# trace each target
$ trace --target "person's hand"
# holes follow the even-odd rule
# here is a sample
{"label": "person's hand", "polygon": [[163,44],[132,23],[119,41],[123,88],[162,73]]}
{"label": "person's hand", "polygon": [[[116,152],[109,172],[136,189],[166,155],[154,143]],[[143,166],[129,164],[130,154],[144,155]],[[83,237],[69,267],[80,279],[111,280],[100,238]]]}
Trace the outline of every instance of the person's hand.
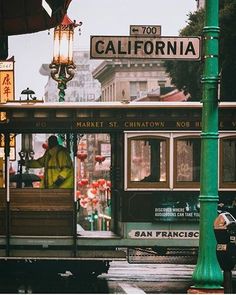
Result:
{"label": "person's hand", "polygon": [[65,180],[62,176],[58,176],[58,177],[54,183],[55,188],[56,187],[60,187],[61,185]]}
{"label": "person's hand", "polygon": [[20,159],[22,160],[19,160],[19,164],[23,166],[27,165],[26,164],[26,161],[24,159]]}

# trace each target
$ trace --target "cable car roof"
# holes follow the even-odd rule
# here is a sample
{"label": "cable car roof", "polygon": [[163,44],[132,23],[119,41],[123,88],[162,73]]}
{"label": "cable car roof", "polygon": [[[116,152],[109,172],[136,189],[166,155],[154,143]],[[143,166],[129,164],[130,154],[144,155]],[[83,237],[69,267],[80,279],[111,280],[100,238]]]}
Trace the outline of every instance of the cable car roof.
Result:
{"label": "cable car roof", "polygon": [[13,101],[6,103],[0,103],[0,110],[9,109],[18,109],[16,108],[25,109],[54,109],[52,108],[59,109],[90,109],[127,109],[125,108],[132,109],[137,109],[168,108],[191,108],[196,107],[194,108],[200,107],[201,109],[202,104],[198,102],[132,102],[128,103],[116,102],[76,102],[72,103],[72,102],[67,103],[55,102],[51,103],[47,102],[27,101]]}
{"label": "cable car roof", "polygon": [[[29,100],[23,100],[21,101],[9,101],[6,103],[0,103],[0,111],[5,109],[18,109],[16,108],[25,109],[54,109],[52,108],[59,109],[102,109],[108,109],[106,108],[115,109],[139,109],[172,108],[202,108],[202,103],[198,102],[131,102],[127,103],[121,102],[78,102],[48,102]],[[227,108],[236,107],[236,102],[220,102],[219,107]]]}

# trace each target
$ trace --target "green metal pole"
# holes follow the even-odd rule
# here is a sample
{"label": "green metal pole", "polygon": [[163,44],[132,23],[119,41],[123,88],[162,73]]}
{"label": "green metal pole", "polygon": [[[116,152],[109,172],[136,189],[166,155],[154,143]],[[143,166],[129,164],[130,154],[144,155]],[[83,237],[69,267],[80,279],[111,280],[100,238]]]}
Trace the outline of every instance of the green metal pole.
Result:
{"label": "green metal pole", "polygon": [[65,92],[67,80],[66,77],[65,69],[65,65],[61,65],[60,71],[58,84],[59,94],[59,102],[64,102],[65,100]]}
{"label": "green metal pole", "polygon": [[[66,80],[65,65],[61,65],[60,68],[59,76],[58,80],[59,98],[59,102],[65,102],[65,93],[66,85],[67,81]],[[58,141],[60,145],[63,145],[64,141],[64,134],[58,134]]]}
{"label": "green metal pole", "polygon": [[200,289],[222,289],[223,275],[217,260],[216,253],[216,242],[213,225],[215,219],[217,215],[218,195],[218,85],[219,81],[218,62],[218,55],[219,51],[218,47],[219,29],[218,23],[219,13],[219,4],[218,0],[206,0],[205,5],[205,25],[203,30],[204,40],[204,71],[202,80],[203,86],[202,130],[201,139],[201,159],[200,198],[200,228],[199,251],[198,260],[193,275],[194,286],[191,288]]}

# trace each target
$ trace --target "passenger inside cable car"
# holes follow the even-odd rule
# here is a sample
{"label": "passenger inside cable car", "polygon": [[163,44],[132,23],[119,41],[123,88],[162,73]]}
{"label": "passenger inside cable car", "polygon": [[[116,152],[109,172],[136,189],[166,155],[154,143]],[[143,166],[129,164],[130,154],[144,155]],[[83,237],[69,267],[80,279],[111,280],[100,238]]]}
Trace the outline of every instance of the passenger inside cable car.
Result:
{"label": "passenger inside cable car", "polygon": [[[74,158],[73,149],[73,142],[71,137],[66,135],[64,137],[47,134],[17,134],[14,139],[16,143],[14,149],[14,155],[10,157],[10,179],[11,188],[23,189],[27,189],[27,193],[18,191],[21,198],[34,194],[35,196],[39,196],[36,202],[31,204],[31,210],[43,208],[47,209],[47,205],[55,211],[57,207],[64,206],[68,206],[73,207],[73,199],[77,204],[77,221],[79,229],[90,230],[110,230],[111,216],[111,186],[110,175],[111,155],[110,138],[108,134],[86,134],[78,137],[76,141],[76,146],[77,152]],[[68,199],[68,205],[64,204],[66,198]],[[10,195],[14,197],[15,192]],[[49,197],[46,202],[46,195]],[[64,205],[59,205],[61,201]],[[18,202],[20,202],[20,198],[18,197]],[[44,190],[48,190],[44,194]],[[64,201],[60,199],[64,197]],[[72,205],[69,205],[70,201]]]}
{"label": "passenger inside cable car", "polygon": [[48,139],[48,147],[42,157],[37,159],[27,160],[25,164],[27,168],[40,168],[44,167],[44,176],[41,182],[41,188],[73,188],[73,166],[70,154],[66,148],[59,144],[57,137],[55,135],[51,135]]}

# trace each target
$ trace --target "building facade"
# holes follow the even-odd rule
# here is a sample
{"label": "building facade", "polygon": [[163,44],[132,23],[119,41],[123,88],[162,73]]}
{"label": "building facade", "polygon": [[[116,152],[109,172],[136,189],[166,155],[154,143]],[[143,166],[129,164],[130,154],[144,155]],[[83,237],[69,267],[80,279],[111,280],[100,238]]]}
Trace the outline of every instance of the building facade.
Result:
{"label": "building facade", "polygon": [[166,72],[162,61],[155,60],[151,61],[145,60],[108,60],[102,62],[93,72],[93,77],[101,83],[101,101],[131,101],[145,96],[149,93],[155,93],[156,95],[160,94],[161,88],[171,87],[171,80],[169,76]]}
{"label": "building facade", "polygon": [[[96,101],[100,99],[101,93],[101,88],[100,84],[97,80],[93,78],[92,73],[93,69],[97,66],[100,61],[90,60],[88,51],[73,51],[73,59],[76,66],[75,75],[72,80],[67,83],[67,87],[65,91],[65,102]],[[58,86],[57,82],[52,79],[50,73],[50,69],[48,64],[43,64],[40,69],[40,73],[45,76],[48,76],[48,81],[45,87],[45,101],[50,102],[54,102],[58,101],[58,95],[59,91],[57,87]]]}
{"label": "building facade", "polygon": [[201,9],[205,7],[205,0],[196,0],[197,2],[197,9]]}

